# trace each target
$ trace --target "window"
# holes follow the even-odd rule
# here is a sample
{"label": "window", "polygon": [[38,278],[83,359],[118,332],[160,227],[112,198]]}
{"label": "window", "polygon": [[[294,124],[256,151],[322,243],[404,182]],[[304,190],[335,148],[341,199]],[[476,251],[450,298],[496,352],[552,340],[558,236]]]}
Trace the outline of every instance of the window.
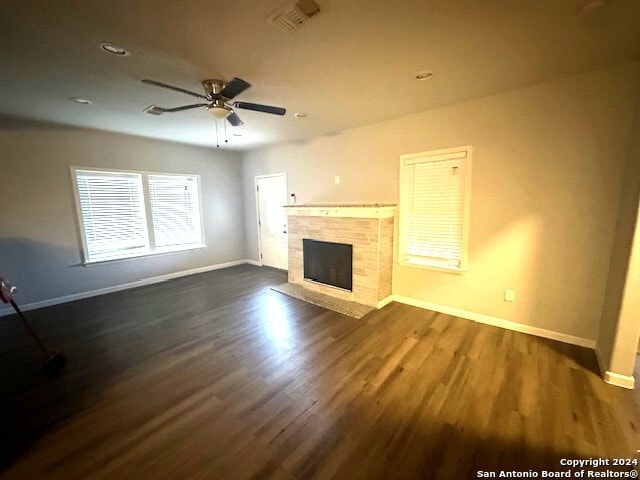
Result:
{"label": "window", "polygon": [[143,172],[109,171],[72,168],[84,251],[84,263],[91,263],[158,253],[204,247],[203,239],[199,189],[199,177],[194,175],[148,174]]}
{"label": "window", "polygon": [[76,175],[77,192],[80,208],[80,215],[84,233],[85,253],[88,260],[97,261],[145,254],[149,252],[149,240],[147,231],[141,174],[85,171],[77,170]]}
{"label": "window", "polygon": [[196,247],[202,244],[199,197],[197,176],[148,175],[149,193],[156,249],[173,249],[177,247]]}
{"label": "window", "polygon": [[471,147],[456,148],[401,156],[400,181],[400,243],[399,260],[401,264],[432,267],[454,271],[463,271],[466,267],[466,244],[470,187]]}

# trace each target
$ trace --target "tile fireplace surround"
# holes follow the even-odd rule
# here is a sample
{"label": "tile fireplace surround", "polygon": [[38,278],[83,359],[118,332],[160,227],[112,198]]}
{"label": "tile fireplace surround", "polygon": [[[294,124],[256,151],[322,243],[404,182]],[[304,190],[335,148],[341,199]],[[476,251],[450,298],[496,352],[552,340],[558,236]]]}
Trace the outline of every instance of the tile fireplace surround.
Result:
{"label": "tile fireplace surround", "polygon": [[[288,281],[310,290],[326,294],[333,297],[352,301],[379,308],[388,302],[392,292],[393,247],[394,221],[396,210],[396,205],[367,204],[322,205],[291,205],[285,207],[288,219]],[[303,239],[307,239],[348,244],[353,245],[353,291],[349,291],[304,279],[303,264]]]}

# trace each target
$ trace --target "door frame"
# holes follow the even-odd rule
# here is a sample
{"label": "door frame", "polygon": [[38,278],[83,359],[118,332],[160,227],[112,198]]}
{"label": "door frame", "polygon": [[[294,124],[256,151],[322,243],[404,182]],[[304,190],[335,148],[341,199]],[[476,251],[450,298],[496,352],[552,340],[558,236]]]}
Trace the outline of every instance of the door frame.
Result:
{"label": "door frame", "polygon": [[262,257],[262,239],[260,229],[260,210],[259,205],[258,184],[258,180],[268,178],[274,177],[278,177],[282,176],[285,180],[285,190],[286,188],[285,196],[288,205],[288,189],[287,174],[284,172],[280,173],[262,175],[258,175],[254,177],[254,190],[256,211],[256,224],[258,243],[258,262],[260,266],[263,266]]}

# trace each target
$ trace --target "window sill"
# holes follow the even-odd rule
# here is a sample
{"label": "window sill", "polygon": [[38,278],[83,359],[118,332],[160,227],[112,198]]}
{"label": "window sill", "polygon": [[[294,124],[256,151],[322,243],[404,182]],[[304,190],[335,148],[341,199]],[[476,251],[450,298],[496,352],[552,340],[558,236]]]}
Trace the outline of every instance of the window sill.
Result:
{"label": "window sill", "polygon": [[456,267],[451,266],[451,267],[430,264],[428,263],[413,262],[403,261],[398,261],[399,265],[407,267],[414,267],[442,272],[445,273],[461,275],[467,271],[466,268]]}
{"label": "window sill", "polygon": [[160,251],[138,254],[124,257],[120,257],[109,259],[90,261],[85,261],[81,264],[86,267],[113,263],[118,262],[151,257],[156,257],[171,254],[205,249],[207,245],[203,244],[201,245],[193,246],[186,248],[164,249]]}

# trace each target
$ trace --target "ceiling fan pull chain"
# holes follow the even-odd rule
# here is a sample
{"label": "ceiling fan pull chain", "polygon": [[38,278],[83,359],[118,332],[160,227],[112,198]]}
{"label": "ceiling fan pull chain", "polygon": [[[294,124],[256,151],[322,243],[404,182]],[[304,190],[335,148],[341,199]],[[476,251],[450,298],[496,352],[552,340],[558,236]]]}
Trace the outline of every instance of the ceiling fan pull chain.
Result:
{"label": "ceiling fan pull chain", "polygon": [[218,122],[217,117],[214,121],[216,129],[216,138],[217,148],[221,147],[220,146],[219,143],[218,126]]}
{"label": "ceiling fan pull chain", "polygon": [[225,143],[228,143],[227,130],[227,123],[223,121],[224,125],[224,129]]}

